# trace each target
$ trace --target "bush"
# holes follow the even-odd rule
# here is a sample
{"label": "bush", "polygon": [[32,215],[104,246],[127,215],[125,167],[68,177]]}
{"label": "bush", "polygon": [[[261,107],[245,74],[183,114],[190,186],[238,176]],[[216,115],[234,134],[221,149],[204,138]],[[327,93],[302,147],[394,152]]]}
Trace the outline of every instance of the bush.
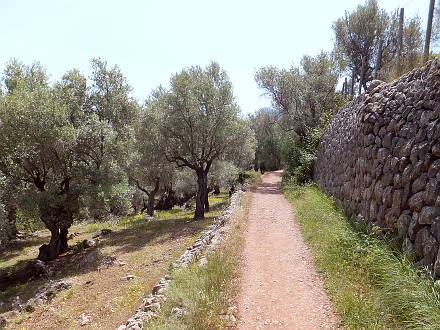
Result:
{"label": "bush", "polygon": [[285,178],[292,180],[299,184],[303,184],[312,180],[313,170],[313,166],[319,141],[323,129],[307,129],[307,135],[302,137],[286,136],[283,145],[283,160],[285,171]]}
{"label": "bush", "polygon": [[79,211],[77,220],[88,220],[92,219],[96,221],[107,221],[109,216],[120,217],[126,216],[128,214],[132,211],[132,200],[134,192],[134,188],[125,183],[121,183],[117,184],[109,184],[97,185],[93,187],[88,195],[81,198],[81,207]]}

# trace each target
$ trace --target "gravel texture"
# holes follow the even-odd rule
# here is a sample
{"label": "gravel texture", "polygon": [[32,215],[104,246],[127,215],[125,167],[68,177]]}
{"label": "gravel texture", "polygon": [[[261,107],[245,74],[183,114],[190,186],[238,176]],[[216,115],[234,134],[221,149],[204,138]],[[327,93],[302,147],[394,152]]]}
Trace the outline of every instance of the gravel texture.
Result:
{"label": "gravel texture", "polygon": [[267,172],[263,177],[263,182],[253,193],[247,228],[245,235],[241,289],[239,300],[239,312],[238,329],[316,329],[323,328],[332,329],[337,328],[338,317],[333,311],[331,303],[325,292],[322,280],[315,270],[312,256],[301,235],[299,227],[294,220],[290,203],[285,199],[280,190],[282,172]]}

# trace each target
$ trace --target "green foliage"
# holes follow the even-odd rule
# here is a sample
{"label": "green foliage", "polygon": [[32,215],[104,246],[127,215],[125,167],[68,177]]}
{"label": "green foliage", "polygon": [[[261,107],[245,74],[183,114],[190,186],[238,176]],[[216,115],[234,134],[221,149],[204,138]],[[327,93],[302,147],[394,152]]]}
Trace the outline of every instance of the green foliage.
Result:
{"label": "green foliage", "polygon": [[148,103],[148,108],[160,132],[160,144],[166,159],[174,163],[178,167],[187,167],[191,169],[197,174],[198,190],[196,201],[195,218],[203,218],[207,194],[208,174],[215,159],[228,161],[239,167],[247,167],[254,155],[254,136],[246,121],[240,117],[240,111],[234,99],[231,83],[225,71],[216,63],[212,63],[204,69],[198,66],[191,67],[183,70],[171,78],[169,91],[159,87],[152,95]]}
{"label": "green foliage", "polygon": [[[20,182],[23,186],[17,199],[19,208],[24,214],[37,213],[52,234],[50,259],[60,251],[59,236],[65,237],[75,217],[80,215],[84,208],[93,211],[105,210],[119,216],[126,214],[129,207],[130,195],[127,191],[126,178],[118,163],[118,156],[126,150],[127,140],[131,131],[128,125],[133,123],[137,110],[137,105],[128,95],[130,88],[117,67],[108,70],[106,63],[100,60],[92,60],[92,86],[88,89],[86,79],[76,70],[67,72],[60,81],[51,86],[44,70],[38,63],[28,66],[16,61],[11,61],[7,66],[4,73],[4,81],[7,92],[0,100],[1,131],[0,138],[0,170],[6,178]],[[32,216],[24,219],[36,218]]]}
{"label": "green foliage", "polygon": [[423,41],[422,35],[421,20],[418,16],[407,19],[404,23],[402,57],[398,59],[398,44],[399,14],[397,10],[389,15],[384,9],[379,7],[377,0],[367,0],[364,5],[360,5],[352,12],[348,13],[336,20],[333,26],[335,37],[335,51],[342,57],[339,62],[343,69],[349,69],[349,75],[353,73],[356,80],[362,88],[367,89],[367,83],[376,78],[387,80],[411,70],[418,65]]}
{"label": "green foliage", "polygon": [[289,69],[279,69],[270,66],[261,68],[257,71],[255,78],[258,85],[272,100],[272,105],[278,112],[277,124],[285,131],[293,131],[300,136],[304,136],[308,127],[313,128],[320,125],[322,116],[335,106],[335,90],[339,75],[333,54],[322,53],[314,57],[306,56],[302,58],[300,67],[293,66]]}
{"label": "green foliage", "polygon": [[18,210],[17,215],[16,223],[17,229],[18,231],[26,233],[32,233],[39,230],[44,230],[45,226],[38,216],[39,215],[33,216],[27,214],[20,210]]}
{"label": "green foliage", "polygon": [[313,166],[320,135],[316,130],[310,130],[309,134],[301,138],[286,136],[283,145],[283,160],[286,178],[292,179],[301,184],[311,181],[313,173]]}
{"label": "green foliage", "polygon": [[374,229],[367,230],[365,226],[354,225],[343,214],[334,201],[322,193],[314,186],[299,187],[291,184],[285,184],[284,191],[287,197],[295,206],[296,219],[300,222],[302,232],[314,255],[317,268],[323,274],[327,289],[341,318],[342,326],[351,329],[388,329],[392,328],[419,329],[437,329],[440,322],[440,307],[439,290],[431,276],[421,276],[422,272],[413,268],[409,260],[394,248],[394,242],[383,238],[379,238]]}
{"label": "green foliage", "polygon": [[208,175],[208,184],[210,187],[217,186],[220,188],[228,189],[234,185],[237,181],[239,175],[240,169],[231,162],[225,161],[214,161],[211,169]]}
{"label": "green foliage", "polygon": [[255,166],[264,169],[261,165],[271,164],[267,169],[275,169],[271,165],[281,163],[287,176],[294,177],[300,184],[308,181],[312,178],[313,163],[320,136],[333,111],[347,100],[343,96],[335,91],[336,86],[339,75],[336,60],[333,54],[322,53],[315,57],[304,56],[299,67],[292,66],[289,70],[282,70],[272,67],[265,67],[258,70],[255,77],[258,84],[272,100],[273,110],[263,109],[250,119],[256,134],[258,143]]}
{"label": "green foliage", "polygon": [[284,175],[287,180],[292,180],[298,184],[303,184],[312,181],[313,177],[313,168],[317,150],[320,140],[320,138],[328,124],[332,116],[328,113],[322,117],[321,126],[312,128],[307,128],[304,136],[299,137],[291,134],[287,134],[284,136],[282,153],[283,157],[283,166],[285,169]]}
{"label": "green foliage", "polygon": [[255,113],[249,116],[249,121],[252,128],[254,130],[257,141],[257,148],[255,154],[254,169],[270,170],[276,170],[281,168],[281,145],[283,132],[278,124],[279,115],[276,110],[268,108],[262,108]]}

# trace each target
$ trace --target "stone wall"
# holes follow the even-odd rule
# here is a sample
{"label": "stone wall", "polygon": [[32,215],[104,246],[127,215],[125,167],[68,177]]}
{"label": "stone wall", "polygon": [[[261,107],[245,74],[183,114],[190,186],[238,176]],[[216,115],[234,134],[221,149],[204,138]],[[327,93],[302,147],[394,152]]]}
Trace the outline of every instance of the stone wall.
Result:
{"label": "stone wall", "polygon": [[415,256],[418,265],[432,268],[436,277],[440,278],[440,255],[439,251],[440,233],[440,60],[428,62],[424,67],[413,70],[392,83],[373,82],[367,93],[361,95],[348,104],[337,113],[321,139],[314,170],[314,178],[321,189],[341,201],[346,209],[356,215],[361,215],[365,220],[403,238],[403,249]]}

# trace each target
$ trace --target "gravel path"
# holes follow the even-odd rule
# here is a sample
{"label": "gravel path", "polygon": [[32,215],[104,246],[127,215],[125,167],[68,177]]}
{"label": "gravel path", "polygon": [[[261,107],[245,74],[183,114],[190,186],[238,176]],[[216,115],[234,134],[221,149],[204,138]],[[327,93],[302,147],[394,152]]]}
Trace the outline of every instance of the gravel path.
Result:
{"label": "gravel path", "polygon": [[313,258],[302,238],[299,227],[294,221],[290,203],[285,199],[280,190],[281,177],[282,173],[278,171],[267,173],[263,176],[263,182],[256,190],[253,195],[245,238],[241,291],[238,304],[239,310],[238,329],[318,329],[322,328],[333,329],[337,328],[337,317],[325,292],[323,282],[313,266]]}

